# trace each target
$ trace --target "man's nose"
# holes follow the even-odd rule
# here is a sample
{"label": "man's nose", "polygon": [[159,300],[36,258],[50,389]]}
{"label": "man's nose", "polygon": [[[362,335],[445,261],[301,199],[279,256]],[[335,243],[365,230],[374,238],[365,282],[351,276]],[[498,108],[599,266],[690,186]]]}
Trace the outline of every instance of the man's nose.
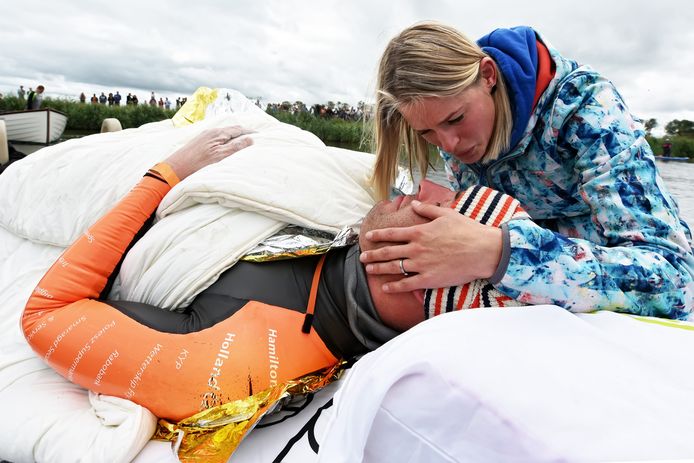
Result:
{"label": "man's nose", "polygon": [[424,178],[419,185],[419,190],[416,197],[419,201],[434,204],[440,204],[451,199],[452,191],[445,187],[437,184]]}

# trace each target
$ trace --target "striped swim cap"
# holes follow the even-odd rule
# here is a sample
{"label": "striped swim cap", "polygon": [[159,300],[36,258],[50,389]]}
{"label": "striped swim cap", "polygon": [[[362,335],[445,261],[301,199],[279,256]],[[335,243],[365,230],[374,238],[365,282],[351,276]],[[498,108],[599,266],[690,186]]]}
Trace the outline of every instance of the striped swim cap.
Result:
{"label": "striped swim cap", "polygon": [[[464,285],[445,288],[429,289],[425,290],[424,305],[424,315],[425,319],[448,312],[472,308],[522,306],[523,304],[501,293],[486,280],[474,280]],[[509,220],[520,219],[530,219],[529,215],[524,211],[519,202],[510,196],[487,187],[477,185],[465,190],[450,207],[457,210],[462,214],[482,224],[498,227]]]}

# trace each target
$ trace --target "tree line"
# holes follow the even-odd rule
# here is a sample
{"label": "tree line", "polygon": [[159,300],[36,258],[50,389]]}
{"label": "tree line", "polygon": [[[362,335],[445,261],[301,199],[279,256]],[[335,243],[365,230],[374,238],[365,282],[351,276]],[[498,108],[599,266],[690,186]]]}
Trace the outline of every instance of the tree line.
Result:
{"label": "tree line", "polygon": [[[644,121],[644,126],[648,141],[656,155],[664,155],[694,159],[694,121],[683,119],[682,120],[676,119],[669,122],[664,126],[665,135],[662,137],[656,137],[652,135],[652,131],[659,125],[655,118],[651,118]],[[669,145],[669,149],[665,147]]]}

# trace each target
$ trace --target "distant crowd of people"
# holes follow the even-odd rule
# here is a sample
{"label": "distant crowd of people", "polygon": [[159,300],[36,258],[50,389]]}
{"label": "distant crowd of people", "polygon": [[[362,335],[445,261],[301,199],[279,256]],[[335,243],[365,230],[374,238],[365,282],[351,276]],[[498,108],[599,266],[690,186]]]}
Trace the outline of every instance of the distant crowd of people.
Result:
{"label": "distant crowd of people", "polygon": [[[140,101],[137,95],[130,93],[126,96],[125,104],[129,106],[131,105],[136,106],[139,104],[147,105],[154,107],[159,107],[163,109],[172,109],[172,102],[166,97],[157,99],[155,92],[152,91],[149,100]],[[95,92],[90,99],[90,104],[99,104],[113,106],[121,106],[122,97],[118,90],[114,93],[109,92],[107,96],[103,91],[98,98]],[[179,109],[187,101],[187,97],[180,97],[175,100],[175,109]],[[84,92],[82,92],[79,97],[79,101],[86,104],[87,98]]]}
{"label": "distant crowd of people", "polygon": [[[322,118],[337,118],[345,120],[361,120],[365,113],[370,114],[370,106],[360,101],[356,107],[346,103],[337,103],[317,104],[307,107],[303,102],[299,101],[292,103],[285,101],[281,103],[268,103],[265,111],[269,113],[280,112],[288,112],[295,115],[303,113]],[[167,97],[161,97],[157,98],[153,90],[149,98],[140,101],[136,94],[128,93],[125,99],[125,106],[147,105],[164,109],[178,109],[186,103],[188,97],[179,97],[173,102]],[[25,109],[40,109],[45,89],[43,85],[36,86],[36,90],[30,88],[27,92],[21,84],[17,92],[20,100],[26,100]],[[89,103],[113,106],[121,106],[122,96],[118,91],[107,93],[101,92],[99,96],[94,92],[89,99]],[[79,96],[80,103],[87,103],[88,98],[83,91]],[[259,98],[254,102],[258,107],[262,107]]]}
{"label": "distant crowd of people", "polygon": [[300,101],[292,103],[286,101],[281,103],[268,103],[266,107],[266,112],[270,113],[277,112],[288,112],[292,114],[298,114],[305,113],[310,114],[316,117],[327,118],[336,118],[355,121],[363,118],[365,111],[368,112],[368,105],[360,101],[356,107],[352,106],[347,103],[337,103],[329,102],[326,104],[314,104],[310,108]]}
{"label": "distant crowd of people", "polygon": [[[186,103],[187,97],[179,97],[173,102],[166,98],[159,97],[158,100],[154,92],[152,91],[149,99],[140,102],[137,95],[130,93],[126,96],[125,105],[130,105],[147,104],[150,106],[171,109],[173,105],[177,110]],[[25,109],[30,110],[35,109],[39,109],[43,100],[43,95],[46,88],[42,85],[38,85],[35,90],[31,88],[27,91],[22,84],[17,91],[17,95],[19,99],[26,102]],[[100,104],[112,106],[121,106],[122,96],[118,91],[108,93],[102,92],[98,97],[95,92],[89,100],[91,104]],[[87,97],[83,91],[79,96],[80,103],[87,103]],[[0,92],[0,101],[3,95]]]}

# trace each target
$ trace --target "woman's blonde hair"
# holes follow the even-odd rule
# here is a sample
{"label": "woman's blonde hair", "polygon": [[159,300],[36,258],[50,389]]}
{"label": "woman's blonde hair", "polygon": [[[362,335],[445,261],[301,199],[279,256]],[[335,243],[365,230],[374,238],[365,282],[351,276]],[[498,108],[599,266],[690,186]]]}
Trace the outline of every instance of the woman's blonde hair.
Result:
{"label": "woman's blonde hair", "polygon": [[[480,81],[480,61],[487,56],[479,46],[454,28],[434,22],[425,22],[410,26],[390,41],[383,53],[378,67],[376,98],[374,109],[373,138],[377,159],[373,176],[371,180],[379,198],[386,198],[397,175],[397,168],[401,154],[408,160],[410,171],[415,163],[424,177],[427,173],[429,144],[419,134],[410,127],[399,111],[402,106],[418,102],[427,97],[446,97],[455,96]],[[482,162],[488,162],[497,158],[500,153],[508,149],[512,127],[512,117],[509,99],[503,78],[497,67],[496,89],[492,93],[495,110],[494,127]]]}

